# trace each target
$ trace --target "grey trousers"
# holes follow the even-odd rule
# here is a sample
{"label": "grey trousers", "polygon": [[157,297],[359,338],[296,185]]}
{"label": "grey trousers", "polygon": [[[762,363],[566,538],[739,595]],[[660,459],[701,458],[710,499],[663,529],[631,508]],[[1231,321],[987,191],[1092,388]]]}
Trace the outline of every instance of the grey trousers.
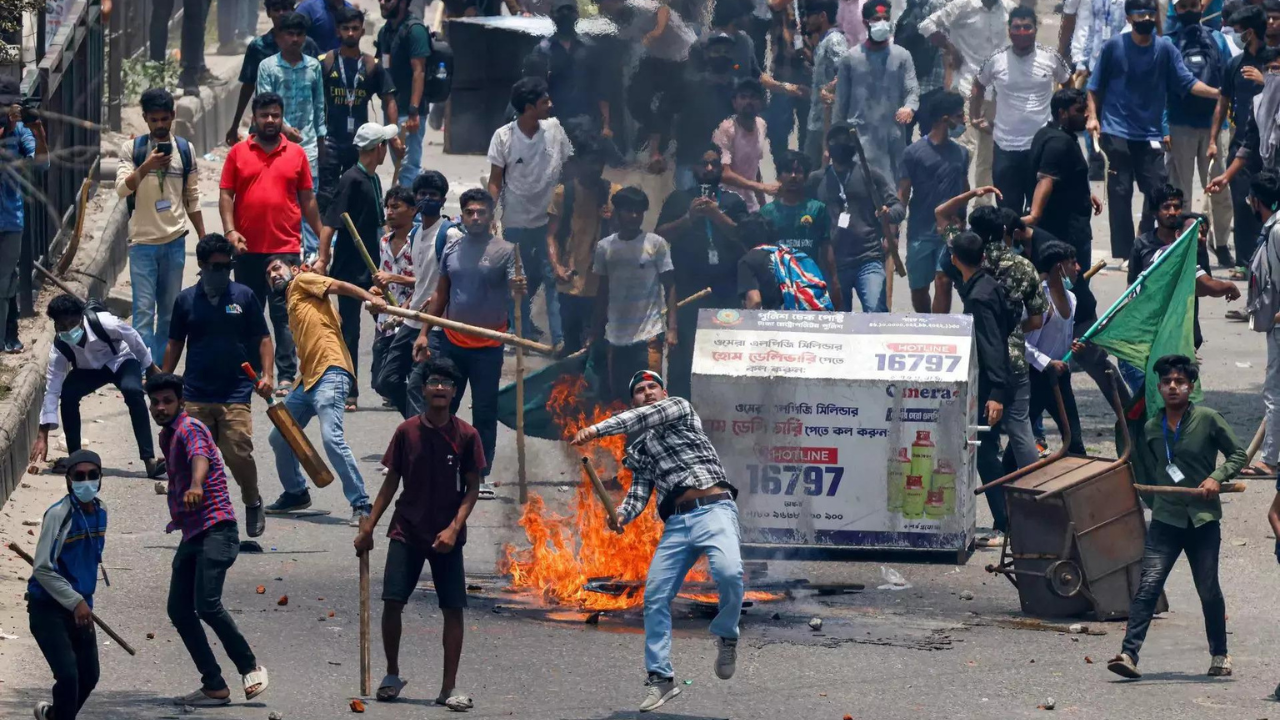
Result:
{"label": "grey trousers", "polygon": [[1266,431],[1261,449],[1261,461],[1269,466],[1274,467],[1280,460],[1280,326],[1266,334],[1267,342],[1267,364],[1262,396],[1265,406]]}
{"label": "grey trousers", "polygon": [[[1196,188],[1203,189],[1211,180],[1224,172],[1223,157],[1228,147],[1226,132],[1220,132],[1218,139],[1218,153],[1211,163],[1207,157],[1207,150],[1214,133],[1213,129],[1171,125],[1170,130],[1170,152],[1166,154],[1166,163],[1170,183],[1185,193],[1187,209],[1192,209],[1192,200]],[[1230,193],[1219,193],[1210,196],[1211,210],[1211,246],[1216,248],[1229,246],[1229,234],[1235,214]],[[1198,185],[1192,185],[1198,170],[1200,181]]]}
{"label": "grey trousers", "polygon": [[22,240],[22,231],[0,233],[0,333],[3,333],[10,319],[9,314],[11,307],[10,299],[16,296],[19,284],[19,276],[18,265],[20,257]]}

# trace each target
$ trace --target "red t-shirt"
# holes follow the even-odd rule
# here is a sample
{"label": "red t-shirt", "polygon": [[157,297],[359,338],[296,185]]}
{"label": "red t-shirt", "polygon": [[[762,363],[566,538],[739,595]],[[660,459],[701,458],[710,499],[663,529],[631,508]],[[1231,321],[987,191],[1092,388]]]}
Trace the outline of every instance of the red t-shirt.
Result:
{"label": "red t-shirt", "polygon": [[226,157],[220,183],[220,189],[235,191],[234,212],[237,230],[246,240],[247,252],[269,254],[285,253],[298,254],[301,250],[301,212],[297,195],[300,190],[310,190],[314,187],[309,164],[304,149],[281,136],[279,145],[268,154],[253,138],[234,145]]}
{"label": "red t-shirt", "polygon": [[[382,460],[383,466],[401,477],[402,488],[387,536],[423,551],[429,551],[437,534],[447,528],[456,517],[467,489],[465,476],[470,473],[482,473],[487,465],[478,432],[469,424],[455,417],[440,428],[433,427],[420,415],[405,421],[398,427]],[[458,536],[456,547],[464,546],[466,539],[465,526]]]}

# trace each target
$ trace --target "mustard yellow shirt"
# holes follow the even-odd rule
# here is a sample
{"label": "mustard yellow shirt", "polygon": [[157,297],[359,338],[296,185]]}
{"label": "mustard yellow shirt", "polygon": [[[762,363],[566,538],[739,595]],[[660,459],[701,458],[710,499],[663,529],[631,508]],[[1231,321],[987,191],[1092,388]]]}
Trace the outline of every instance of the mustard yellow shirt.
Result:
{"label": "mustard yellow shirt", "polygon": [[328,368],[337,367],[354,376],[354,367],[341,333],[341,321],[332,303],[325,295],[334,279],[316,273],[304,272],[296,276],[290,284],[287,293],[287,309],[289,317],[289,326],[295,341],[304,390],[310,390]]}

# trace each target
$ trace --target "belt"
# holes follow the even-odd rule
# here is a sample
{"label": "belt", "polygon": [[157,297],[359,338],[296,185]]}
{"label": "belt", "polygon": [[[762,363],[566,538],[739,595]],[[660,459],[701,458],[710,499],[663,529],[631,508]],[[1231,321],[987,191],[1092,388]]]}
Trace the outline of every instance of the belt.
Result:
{"label": "belt", "polygon": [[682,514],[690,512],[704,506],[727,500],[732,501],[733,497],[732,493],[726,491],[679,502],[675,504],[673,514]]}

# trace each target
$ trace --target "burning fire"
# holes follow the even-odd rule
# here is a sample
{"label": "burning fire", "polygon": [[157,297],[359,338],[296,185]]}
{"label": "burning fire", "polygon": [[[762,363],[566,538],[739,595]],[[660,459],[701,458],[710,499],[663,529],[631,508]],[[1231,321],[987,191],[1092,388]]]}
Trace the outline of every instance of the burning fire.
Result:
{"label": "burning fire", "polygon": [[[533,590],[547,603],[578,606],[590,610],[621,610],[642,605],[644,593],[637,591],[615,596],[583,589],[589,577],[608,577],[615,581],[644,583],[650,561],[663,532],[663,522],[648,508],[619,535],[609,529],[589,481],[584,475],[577,486],[569,515],[564,516],[548,511],[541,497],[532,493],[520,521],[531,547],[522,551],[508,545],[498,571],[510,575],[512,587]],[[547,405],[568,439],[581,429],[626,408],[619,404],[606,408],[595,406],[584,412],[578,400],[587,386],[584,377],[566,377],[554,385]],[[632,483],[631,473],[621,465],[626,446],[624,436],[612,436],[599,439],[588,446],[590,457],[602,479],[617,475],[625,493]],[[704,582],[710,579],[704,557],[686,576],[686,582]]]}

